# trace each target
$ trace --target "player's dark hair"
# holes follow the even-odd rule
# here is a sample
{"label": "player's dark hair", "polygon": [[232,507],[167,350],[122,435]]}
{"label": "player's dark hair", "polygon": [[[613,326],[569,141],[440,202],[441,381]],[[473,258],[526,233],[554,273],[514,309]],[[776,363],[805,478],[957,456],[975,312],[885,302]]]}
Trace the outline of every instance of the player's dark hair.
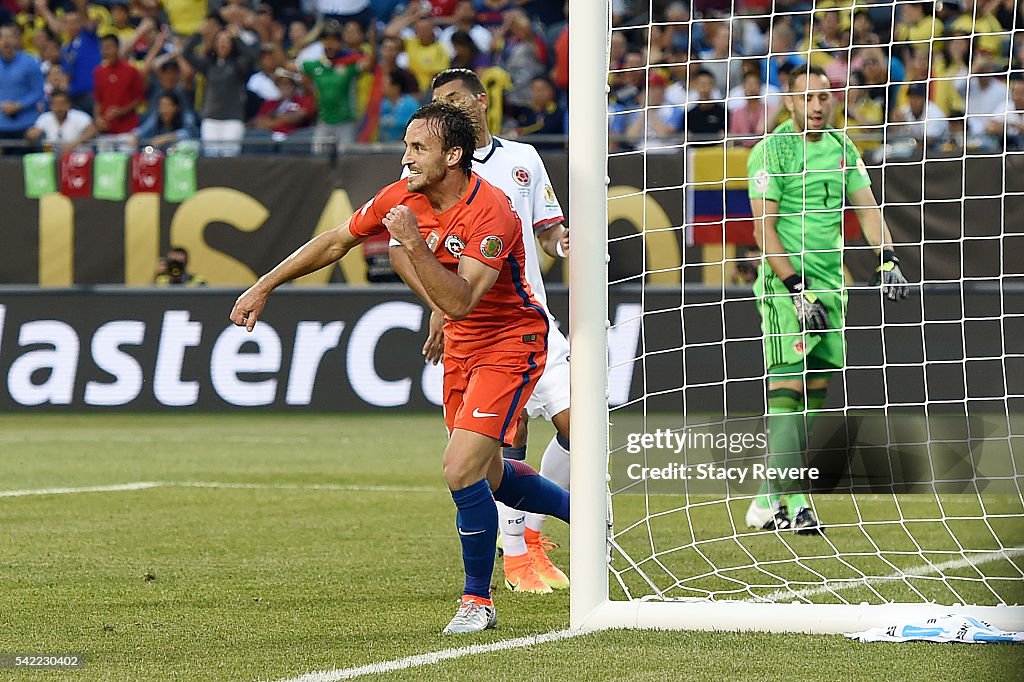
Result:
{"label": "player's dark hair", "polygon": [[70,101],[70,95],[66,89],[56,88],[51,91],[50,97],[51,101],[58,97],[63,97]]}
{"label": "player's dark hair", "polygon": [[120,41],[119,37],[115,34],[106,34],[100,38],[101,45],[104,42],[114,42],[117,47],[120,48]]}
{"label": "player's dark hair", "polygon": [[788,89],[792,91],[798,78],[802,76],[809,79],[811,75],[816,75],[825,78],[826,81],[829,81],[828,74],[820,67],[808,64],[795,66],[788,74]]}
{"label": "player's dark hair", "polygon": [[453,68],[440,72],[434,79],[431,86],[433,90],[442,86],[455,81],[460,81],[472,94],[477,95],[485,94],[485,89],[479,78],[475,72],[469,69],[457,68]]}
{"label": "player's dark hair", "polygon": [[423,120],[433,127],[435,133],[442,143],[442,150],[446,151],[457,148],[462,149],[462,154],[459,164],[459,169],[468,177],[472,170],[472,155],[475,149],[477,130],[476,125],[467,112],[454,105],[443,102],[431,102],[419,108],[411,117],[410,121]]}

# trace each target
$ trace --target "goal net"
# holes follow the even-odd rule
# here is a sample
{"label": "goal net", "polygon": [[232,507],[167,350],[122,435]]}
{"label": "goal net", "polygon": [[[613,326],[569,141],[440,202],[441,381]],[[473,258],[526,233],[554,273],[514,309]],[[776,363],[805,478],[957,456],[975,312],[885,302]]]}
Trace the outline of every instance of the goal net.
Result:
{"label": "goal net", "polygon": [[[608,2],[605,14],[582,0],[571,3],[570,214],[573,238],[570,283],[573,402],[572,618],[574,626],[745,629],[838,632],[892,624],[895,618],[966,612],[1019,631],[1024,622],[1024,536],[1024,182],[1024,12],[1013,4],[989,14],[982,3],[925,3],[885,0]],[[833,323],[842,359],[830,374],[800,371],[794,413],[800,426],[782,426],[768,398],[770,369],[795,353],[807,369],[822,369],[811,333],[787,334],[772,308],[760,308],[758,269],[769,268],[754,230],[747,178],[751,147],[789,118],[789,73],[807,73],[807,63],[825,72],[831,126],[854,143],[862,164],[849,155],[827,170],[806,159],[786,191],[803,192],[805,226],[816,211],[842,215],[842,306]],[[909,285],[906,300],[890,301],[870,282],[884,258],[871,244],[870,213],[852,208],[850,174],[866,174]],[[819,534],[748,526],[751,502],[788,502],[789,519],[805,504],[825,529]],[[841,180],[824,202],[810,194],[815,172],[830,172]],[[800,434],[797,459],[778,459],[783,427]],[[811,405],[809,381],[829,377],[823,405]],[[616,346],[625,326],[640,328],[636,348]],[[633,378],[628,397],[609,389],[608,376]],[[801,257],[812,260],[822,248],[804,237]],[[782,460],[804,469],[780,473]]]}

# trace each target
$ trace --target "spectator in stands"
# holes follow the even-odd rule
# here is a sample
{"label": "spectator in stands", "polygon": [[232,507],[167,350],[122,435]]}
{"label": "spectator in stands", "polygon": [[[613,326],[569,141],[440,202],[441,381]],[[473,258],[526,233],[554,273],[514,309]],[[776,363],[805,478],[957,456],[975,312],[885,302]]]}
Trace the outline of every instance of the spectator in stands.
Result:
{"label": "spectator in stands", "polygon": [[206,82],[200,131],[205,153],[214,156],[235,156],[240,152],[242,139],[245,133],[246,83],[252,70],[256,54],[238,38],[238,27],[233,25],[227,29],[217,30],[215,22],[208,22],[203,31],[190,36],[183,49],[184,57],[192,68],[205,76]]}
{"label": "spectator in stands", "polygon": [[104,62],[94,71],[94,124],[103,135],[122,135],[132,132],[139,124],[138,107],[144,102],[145,88],[141,75],[135,67],[120,58],[119,51],[120,43],[117,35],[107,34],[101,40],[101,54]]}
{"label": "spectator in stands", "polygon": [[783,85],[779,70],[785,67],[792,68],[804,64],[806,59],[796,54],[795,39],[795,34],[792,28],[786,23],[779,21],[772,28],[770,51],[770,55],[766,63],[766,71],[764,75],[764,81],[781,89]]}
{"label": "spectator in stands", "polygon": [[415,80],[410,78],[409,73],[396,69],[385,75],[384,88],[384,97],[381,103],[378,131],[378,139],[382,142],[398,142],[404,140],[404,133],[410,119],[421,104],[412,94],[418,91]]}
{"label": "spectator in stands", "polygon": [[668,80],[663,76],[654,72],[649,78],[644,96],[645,110],[635,115],[625,133],[637,140],[646,140],[637,147],[655,153],[659,151],[670,153],[680,147],[682,142],[682,133],[687,114],[683,106],[671,106],[666,102],[665,95]]}
{"label": "spectator in stands", "polygon": [[65,90],[56,90],[51,94],[50,111],[41,114],[27,131],[24,136],[31,142],[35,143],[42,142],[59,147],[77,144],[85,135],[86,131],[92,123],[92,118],[85,112],[72,108],[70,96]]}
{"label": "spectator in stands", "polygon": [[[848,133],[855,137],[859,137],[858,146],[865,148],[876,145],[881,141],[883,133],[882,129],[886,119],[884,100],[885,88],[880,89],[866,85],[863,80],[863,74],[858,71],[850,74],[849,86],[846,92],[846,100],[844,108]],[[870,140],[866,145],[862,140]]]}
{"label": "spectator in stands", "polygon": [[979,60],[973,63],[973,74],[969,77],[966,116],[967,134],[981,144],[982,138],[997,137],[1002,138],[1002,117],[1006,110],[1009,93],[1006,84],[1005,70],[1001,71],[994,62],[983,60]]}
{"label": "spectator in stands", "polygon": [[812,65],[817,66],[827,71],[832,64],[846,52],[845,48],[848,47],[849,35],[841,30],[840,10],[824,10],[815,14],[811,28],[800,48],[800,52],[809,52],[809,60]]}
{"label": "spectator in stands", "polygon": [[1005,119],[1006,150],[1024,150],[1024,77],[1018,75],[1010,81],[1011,100],[1008,104]]}
{"label": "spectator in stands", "polygon": [[529,18],[523,10],[517,8],[506,11],[500,34],[504,43],[498,58],[498,63],[511,77],[512,87],[505,100],[512,104],[528,106],[531,99],[531,84],[534,78],[546,73],[547,49],[542,39],[535,32]]}
{"label": "spectator in stands", "polygon": [[962,0],[941,0],[936,3],[935,14],[944,24],[944,33],[948,35],[952,28],[952,23],[963,11],[963,4]]}
{"label": "spectator in stands", "polygon": [[950,31],[966,34],[976,34],[977,46],[974,57],[983,57],[1004,65],[1008,60],[1007,42],[1010,35],[994,14],[1001,4],[1000,0],[964,0],[964,12],[951,22]]}
{"label": "spectator in stands", "polygon": [[742,68],[741,61],[733,48],[731,24],[727,21],[705,23],[705,37],[711,45],[709,49],[702,50],[699,54],[702,68],[712,73],[718,86],[724,91],[741,85],[742,77]]}
{"label": "spectator in stands", "polygon": [[356,80],[359,74],[369,68],[370,59],[361,53],[343,52],[342,47],[342,27],[335,21],[329,21],[320,33],[324,54],[323,59],[301,63],[302,72],[312,81],[316,97],[318,117],[313,149],[319,153],[327,152],[331,145],[347,145],[355,141],[356,129]]}
{"label": "spectator in stands", "polygon": [[899,54],[905,55],[921,46],[928,47],[934,39],[939,38],[944,34],[944,26],[941,20],[933,15],[934,2],[928,2],[904,2],[899,4],[900,20],[894,28],[894,40],[899,43]]}
{"label": "spectator in stands", "polygon": [[173,33],[178,36],[188,36],[198,31],[204,22],[208,12],[207,0],[162,0],[162,4],[166,12]]}
{"label": "spectator in stands", "polygon": [[194,112],[194,104],[195,100],[194,89],[184,80],[179,60],[170,54],[155,68],[155,73],[151,75],[148,90],[148,104],[147,109],[156,109],[161,95],[168,92],[174,93],[184,108]]}
{"label": "spectator in stands", "polygon": [[[563,98],[567,95],[569,84],[569,36],[568,21],[556,38],[553,45],[553,50],[554,54],[553,65],[550,74],[552,80],[560,92]],[[565,5],[566,14],[568,11],[568,1]]]}
{"label": "spectator in stands", "polygon": [[50,66],[44,78],[44,97],[43,110],[49,110],[52,93],[57,90],[63,90],[67,92],[69,85],[69,79],[61,64],[59,62]]}
{"label": "spectator in stands", "polygon": [[257,34],[259,43],[263,45],[273,44],[283,53],[285,30],[284,26],[275,19],[273,5],[260,3],[254,7],[252,30]]}
{"label": "spectator in stands", "polygon": [[618,72],[612,74],[609,80],[611,89],[610,96],[612,102],[624,105],[637,102],[640,95],[644,88],[644,80],[646,76],[646,65],[641,54],[634,52],[629,52],[624,57]]}
{"label": "spectator in stands", "polygon": [[691,140],[721,139],[724,134],[726,115],[725,107],[721,101],[712,100],[716,86],[714,75],[709,71],[702,69],[696,73],[695,86],[697,97],[696,102],[692,103],[686,114],[686,129]]}
{"label": "spectator in stands", "polygon": [[952,89],[961,99],[966,96],[968,79],[970,72],[970,66],[971,38],[963,34],[955,34],[954,37],[944,39],[936,46],[941,45],[941,51],[937,49],[931,53],[933,57],[935,73],[940,80],[936,84]]}
{"label": "spectator in stands", "polygon": [[181,141],[197,139],[198,133],[194,113],[189,109],[185,108],[182,103],[173,92],[165,92],[159,98],[158,104],[155,110],[150,111],[143,123],[134,131],[134,146],[138,146],[141,141],[158,148],[165,149]]}
{"label": "spectator in stands", "polygon": [[928,99],[928,86],[924,83],[913,83],[907,89],[907,104],[896,111],[888,133],[894,137],[902,137],[915,139],[930,147],[938,145],[948,136],[949,128],[946,115],[938,105]]}
{"label": "spectator in stands", "polygon": [[[729,136],[738,146],[751,147],[764,136],[766,130],[773,120],[775,116],[770,116],[764,99],[761,95],[762,85],[759,72],[755,70],[750,70],[744,75],[742,85],[742,98],[730,99],[730,105],[728,109],[728,130]],[[731,106],[734,101],[739,106]]]}
{"label": "spectator in stands", "polygon": [[386,35],[382,37],[377,53],[377,64],[383,69],[383,73],[388,73],[393,70],[400,69],[409,74],[407,70],[399,66],[399,59],[404,53],[404,45],[402,40],[396,36],[390,36]]}
{"label": "spectator in stands", "polygon": [[868,45],[878,45],[881,41],[869,10],[863,7],[859,7],[854,11],[851,29],[850,45],[854,47],[860,47]]}
{"label": "spectator in stands", "polygon": [[207,282],[203,276],[188,271],[188,263],[189,255],[186,249],[181,247],[173,247],[167,251],[166,256],[158,261],[154,284],[159,286],[176,285],[182,285],[190,287],[199,287],[206,286]]}
{"label": "spectator in stands", "polygon": [[44,97],[43,76],[35,59],[21,50],[21,33],[16,24],[7,24],[0,27],[0,140],[22,138],[35,121]]}
{"label": "spectator in stands", "polygon": [[[346,21],[353,20],[358,21],[364,28],[369,26],[374,18],[374,11],[370,0],[316,0],[316,9],[322,20],[327,21],[335,20],[343,25]],[[413,4],[416,0],[409,3]]]}
{"label": "spectator in stands", "polygon": [[450,39],[454,51],[450,68],[458,68],[479,71],[490,66],[490,60],[487,55],[481,53],[476,44],[469,34],[463,31],[457,31]]}
{"label": "spectator in stands", "polygon": [[489,55],[493,45],[493,36],[490,31],[477,22],[475,9],[472,0],[459,0],[454,6],[452,14],[452,23],[440,32],[439,41],[445,46],[453,60],[457,54],[453,42],[454,35],[458,32],[464,32],[470,37],[479,53]]}
{"label": "spectator in stands", "polygon": [[264,101],[251,124],[252,129],[263,131],[280,141],[297,130],[308,127],[314,122],[316,114],[316,105],[315,98],[305,92],[300,86],[302,75],[279,66],[273,74],[275,85],[279,94],[277,98]]}
{"label": "spectator in stands", "polygon": [[434,23],[430,16],[430,10],[415,2],[410,2],[407,11],[395,17],[385,28],[385,35],[402,37],[406,29],[413,25],[413,35],[404,39],[404,49],[408,58],[408,68],[417,79],[419,90],[424,93],[429,90],[431,82],[434,76],[449,67],[450,61],[448,51],[437,39]]}
{"label": "spectator in stands", "polygon": [[128,0],[111,0],[109,5],[110,23],[104,26],[99,27],[98,34],[102,37],[108,35],[116,35],[121,41],[126,43],[135,33],[136,27],[132,25]]}
{"label": "spectator in stands", "polygon": [[[890,80],[889,61],[883,50],[878,47],[871,46],[857,49],[853,62],[856,66],[857,85],[859,89],[870,102],[862,102],[864,107],[877,108],[882,121],[886,121],[890,110]],[[891,80],[894,84],[899,80],[894,75]],[[851,73],[851,88],[855,85]],[[899,87],[895,84],[893,90]],[[870,117],[876,117],[873,112]]]}
{"label": "spectator in stands", "polygon": [[[531,106],[509,106],[509,113],[514,122],[516,136],[524,137],[534,135],[556,136],[565,134],[565,113],[558,104],[557,91],[553,82],[545,76],[537,76],[531,84]],[[560,142],[529,142],[539,149],[556,149],[565,146]],[[661,92],[663,97],[665,79],[660,76]]]}
{"label": "spectator in stands", "polygon": [[246,84],[248,99],[247,112],[256,112],[264,102],[280,99],[281,94],[276,84],[275,71],[284,64],[284,55],[279,45],[272,43],[263,43],[260,48],[259,59],[259,69],[250,76]]}
{"label": "spectator in stands", "polygon": [[69,74],[70,82],[69,93],[76,108],[88,111],[93,110],[92,94],[94,86],[93,73],[102,61],[98,36],[96,32],[97,22],[88,17],[87,0],[75,0],[75,9],[64,14],[61,21],[48,8],[46,0],[35,0],[35,8],[38,15],[44,17],[50,30],[56,34],[63,32],[65,39],[61,52],[64,69]]}
{"label": "spectator in stands", "polygon": [[[665,9],[664,23],[656,23],[650,27],[652,52],[657,50],[660,56],[682,51],[689,52],[691,36],[691,30],[697,31],[701,28],[699,23],[691,26],[689,8],[686,3],[679,1],[669,2]],[[659,64],[664,59],[658,59]]]}

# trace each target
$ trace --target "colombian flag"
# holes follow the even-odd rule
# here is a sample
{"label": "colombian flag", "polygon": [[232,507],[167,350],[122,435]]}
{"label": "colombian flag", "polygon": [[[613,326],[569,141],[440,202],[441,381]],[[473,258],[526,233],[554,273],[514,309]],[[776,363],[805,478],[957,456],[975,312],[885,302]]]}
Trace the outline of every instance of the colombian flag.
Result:
{"label": "colombian flag", "polygon": [[[754,244],[752,214],[747,189],[747,163],[749,152],[748,148],[714,145],[689,148],[686,168],[687,178],[685,200],[688,245]],[[854,212],[848,208],[844,217],[844,234],[846,241],[860,238],[860,227]]]}

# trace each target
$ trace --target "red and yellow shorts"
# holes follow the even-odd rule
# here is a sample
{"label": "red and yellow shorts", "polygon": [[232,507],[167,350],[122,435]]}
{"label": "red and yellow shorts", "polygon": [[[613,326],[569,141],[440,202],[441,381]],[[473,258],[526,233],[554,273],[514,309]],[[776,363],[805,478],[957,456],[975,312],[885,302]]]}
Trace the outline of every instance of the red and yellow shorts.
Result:
{"label": "red and yellow shorts", "polygon": [[453,357],[446,354],[444,358],[444,384],[443,388],[445,421],[449,434],[455,429],[461,429],[492,437],[508,446],[516,436],[520,415],[531,395],[544,369],[547,351],[542,350],[510,352],[506,351],[478,352],[466,358]]}

